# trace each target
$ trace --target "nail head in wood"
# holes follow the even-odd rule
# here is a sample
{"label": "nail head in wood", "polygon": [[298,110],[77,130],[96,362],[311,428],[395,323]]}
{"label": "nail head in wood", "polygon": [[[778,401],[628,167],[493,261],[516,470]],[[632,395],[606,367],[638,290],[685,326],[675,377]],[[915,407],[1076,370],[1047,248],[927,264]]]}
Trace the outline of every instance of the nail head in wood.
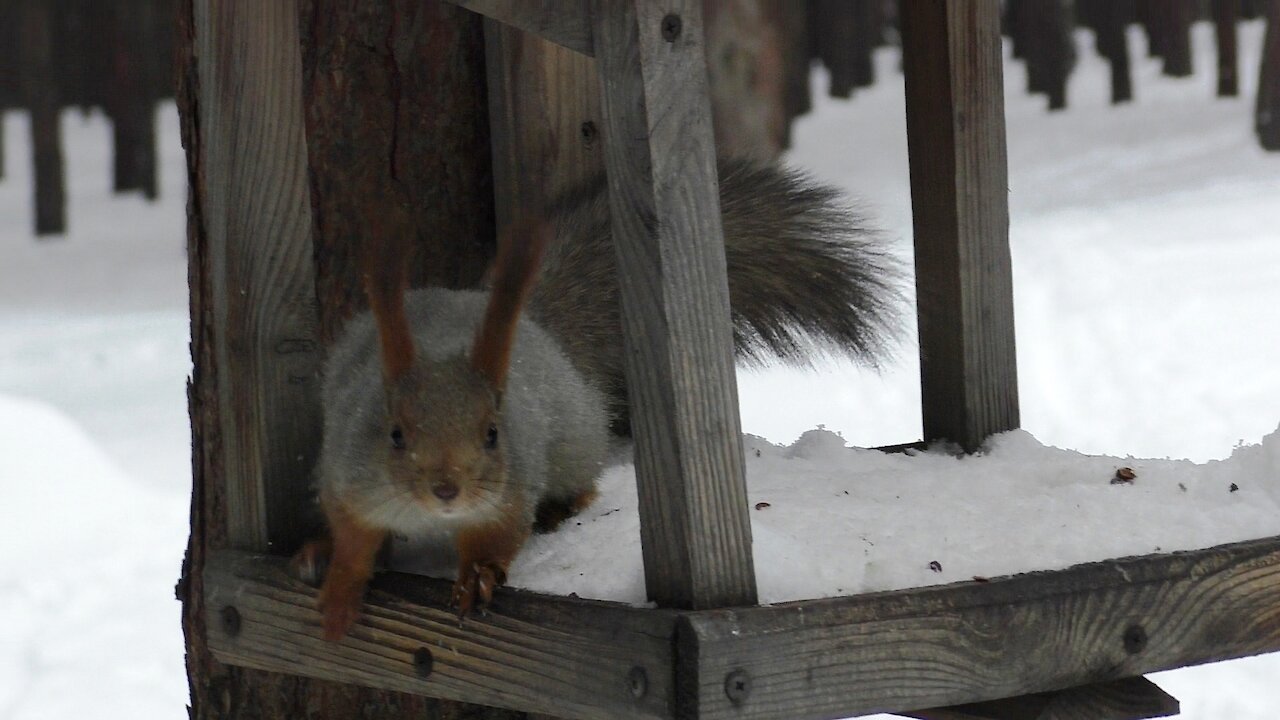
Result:
{"label": "nail head in wood", "polygon": [[628,674],[628,683],[632,696],[637,700],[643,699],[648,691],[648,682],[646,670],[643,667],[637,666],[632,668]]}
{"label": "nail head in wood", "polygon": [[1124,646],[1127,652],[1131,654],[1137,654],[1143,651],[1147,647],[1148,638],[1144,628],[1139,625],[1133,625],[1128,628],[1124,635]]}
{"label": "nail head in wood", "polygon": [[744,703],[750,694],[751,686],[749,675],[743,669],[737,669],[727,674],[725,681],[725,694],[733,705],[738,706]]}
{"label": "nail head in wood", "polygon": [[662,37],[668,42],[674,42],[680,37],[682,30],[682,18],[677,14],[668,14],[662,19],[661,26]]}
{"label": "nail head in wood", "polygon": [[586,121],[582,123],[580,131],[583,143],[588,146],[592,146],[598,135],[597,127],[593,121]]}
{"label": "nail head in wood", "polygon": [[225,606],[220,612],[220,616],[222,628],[225,634],[230,637],[234,637],[239,634],[241,627],[241,618],[237,609],[233,606]]}
{"label": "nail head in wood", "polygon": [[431,651],[426,647],[419,647],[413,654],[412,662],[416,673],[420,677],[425,679],[431,675],[433,671],[434,661]]}

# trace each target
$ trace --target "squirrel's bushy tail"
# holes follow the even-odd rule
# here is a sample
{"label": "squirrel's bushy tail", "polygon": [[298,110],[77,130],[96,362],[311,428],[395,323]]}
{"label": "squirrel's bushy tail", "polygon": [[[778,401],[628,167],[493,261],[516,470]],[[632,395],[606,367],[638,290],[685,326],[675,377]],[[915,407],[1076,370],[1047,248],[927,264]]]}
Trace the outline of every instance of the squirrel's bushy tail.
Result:
{"label": "squirrel's bushy tail", "polygon": [[[879,247],[879,238],[845,202],[839,190],[818,183],[799,172],[743,160],[722,160],[719,165],[720,191],[736,351],[738,358],[759,363],[771,357],[802,363],[816,352],[844,353],[872,366],[885,355],[897,332],[901,273],[896,262]],[[535,319],[562,342],[571,360],[612,399],[614,416],[625,425],[626,399],[615,256],[612,246],[606,183],[602,177],[565,194],[549,211],[557,236],[544,261],[543,273],[528,306]]]}

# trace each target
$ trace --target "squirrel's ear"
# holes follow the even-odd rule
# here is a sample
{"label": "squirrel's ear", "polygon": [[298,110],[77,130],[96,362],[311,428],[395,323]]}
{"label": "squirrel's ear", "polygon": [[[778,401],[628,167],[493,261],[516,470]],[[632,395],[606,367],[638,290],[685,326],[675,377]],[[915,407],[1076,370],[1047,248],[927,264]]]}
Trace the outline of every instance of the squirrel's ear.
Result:
{"label": "squirrel's ear", "polygon": [[[373,236],[365,247],[363,280],[371,311],[375,319],[378,333],[385,381],[389,384],[404,376],[412,366],[414,358],[412,331],[405,312],[405,295],[408,284],[406,261],[407,251],[406,243],[397,242],[402,230],[395,221],[387,218],[372,219],[370,229]],[[391,212],[395,217],[401,213]]]}
{"label": "squirrel's ear", "polygon": [[553,235],[551,225],[543,220],[525,218],[516,221],[500,235],[497,255],[491,271],[491,289],[484,317],[476,336],[471,355],[471,366],[491,384],[500,397],[505,384],[519,314],[536,277],[542,255]]}

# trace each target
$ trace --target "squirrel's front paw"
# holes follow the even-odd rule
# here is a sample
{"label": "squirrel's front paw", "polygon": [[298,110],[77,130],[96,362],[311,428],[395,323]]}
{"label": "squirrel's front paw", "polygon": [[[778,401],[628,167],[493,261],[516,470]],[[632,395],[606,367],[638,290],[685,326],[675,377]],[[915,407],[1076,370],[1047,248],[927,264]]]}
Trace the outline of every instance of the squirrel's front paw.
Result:
{"label": "squirrel's front paw", "polygon": [[452,603],[458,610],[459,618],[467,616],[475,609],[486,606],[492,601],[494,587],[506,583],[506,569],[494,563],[462,563],[459,569],[458,578],[453,588]]}
{"label": "squirrel's front paw", "polygon": [[338,641],[345,637],[358,619],[363,598],[363,587],[353,588],[349,586],[335,587],[329,583],[321,591],[318,602],[318,608],[322,616],[322,626],[324,639],[328,641]]}
{"label": "squirrel's front paw", "polygon": [[313,587],[319,587],[326,575],[332,551],[332,542],[326,538],[307,542],[291,559],[288,566],[289,574],[293,577]]}

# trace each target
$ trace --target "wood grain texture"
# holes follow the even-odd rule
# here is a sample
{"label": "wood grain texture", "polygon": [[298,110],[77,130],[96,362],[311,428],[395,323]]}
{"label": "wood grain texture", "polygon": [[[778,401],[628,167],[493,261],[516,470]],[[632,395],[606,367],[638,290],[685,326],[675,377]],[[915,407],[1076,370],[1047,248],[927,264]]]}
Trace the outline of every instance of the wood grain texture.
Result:
{"label": "wood grain texture", "polygon": [[[321,640],[315,590],[287,576],[282,559],[229,551],[214,554],[206,567],[205,590],[210,617],[223,618],[209,627],[209,643],[215,657],[226,663],[389,690],[584,719],[668,717],[671,700],[673,613],[499,589],[487,612],[460,622],[449,604],[450,582],[392,574],[376,579],[364,608],[364,615],[344,641],[331,644]],[[422,674],[429,655],[430,673]]]}
{"label": "wood grain texture", "polygon": [[587,56],[594,55],[594,47],[588,0],[447,0],[466,9]]}
{"label": "wood grain texture", "polygon": [[[882,711],[892,712],[986,701],[1109,681],[1166,669],[1280,650],[1280,538],[1270,538],[1194,552],[1123,559],[992,580],[777,606],[687,614],[676,629],[681,648],[679,673],[690,673],[681,695],[683,702],[694,702],[697,718],[830,718]],[[750,695],[740,706],[734,706],[723,692],[726,675],[740,669],[750,678]]]}
{"label": "wood grain texture", "polygon": [[490,127],[492,142],[495,212],[497,227],[506,227],[519,213],[537,213],[546,207],[556,192],[602,174],[604,166],[599,80],[592,59],[498,21],[485,20],[485,38]]}
{"label": "wood grain texture", "polygon": [[1138,720],[1175,715],[1181,710],[1178,701],[1149,680],[1140,676],[1102,683],[1096,683],[1063,690],[930,710],[900,713],[905,716],[928,720]]}
{"label": "wood grain texture", "polygon": [[321,357],[317,331],[305,141],[303,136],[297,18],[293,3],[194,0],[195,39],[200,85],[199,123],[202,178],[199,190],[210,263],[214,342],[219,372],[220,435],[226,474],[228,538],[234,548],[289,552],[304,538],[292,509],[308,505],[310,472],[318,451],[320,424],[317,373]]}
{"label": "wood grain texture", "polygon": [[700,0],[659,3],[648,0],[593,0],[597,57],[602,87],[606,161],[618,264],[627,382],[631,400],[646,582],[649,597],[665,607],[702,608],[755,604],[756,596],[732,343],[714,141],[703,54]]}
{"label": "wood grain texture", "polygon": [[988,435],[1019,426],[1010,252],[1008,242],[1007,168],[998,1],[988,0],[960,3],[923,0],[901,5],[910,177],[914,224],[916,276],[920,342],[924,436],[927,441],[948,439],[973,452]]}

